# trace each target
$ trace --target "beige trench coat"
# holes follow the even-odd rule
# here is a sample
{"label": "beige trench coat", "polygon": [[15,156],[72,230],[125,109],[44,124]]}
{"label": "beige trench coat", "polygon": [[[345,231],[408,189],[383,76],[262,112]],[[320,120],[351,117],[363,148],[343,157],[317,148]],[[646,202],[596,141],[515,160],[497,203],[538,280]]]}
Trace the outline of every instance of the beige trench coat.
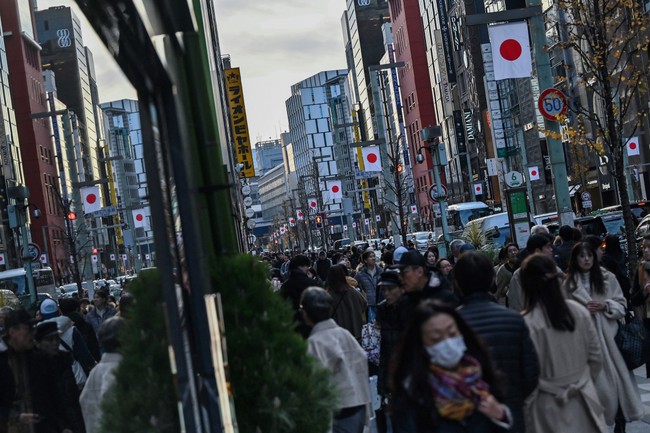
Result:
{"label": "beige trench coat", "polygon": [[604,409],[599,400],[593,381],[601,370],[603,359],[595,328],[588,312],[578,303],[568,300],[567,303],[575,319],[576,325],[574,332],[560,331],[552,328],[540,306],[523,316],[539,357],[540,367],[539,387],[528,398],[525,405],[526,433],[545,433],[549,432],[562,433],[586,432],[603,433],[608,431],[604,416]]}
{"label": "beige trench coat", "polygon": [[563,287],[568,298],[572,299],[585,306],[592,300],[604,301],[607,305],[605,310],[592,316],[603,354],[604,360],[603,369],[594,382],[601,402],[605,409],[605,418],[608,425],[613,425],[619,403],[626,421],[638,420],[644,416],[644,410],[633,374],[627,368],[614,339],[618,329],[619,321],[624,318],[626,301],[616,277],[610,272],[601,268],[603,273],[605,293],[601,295],[594,293],[591,288],[585,288],[579,280],[577,286],[569,280],[565,281]]}

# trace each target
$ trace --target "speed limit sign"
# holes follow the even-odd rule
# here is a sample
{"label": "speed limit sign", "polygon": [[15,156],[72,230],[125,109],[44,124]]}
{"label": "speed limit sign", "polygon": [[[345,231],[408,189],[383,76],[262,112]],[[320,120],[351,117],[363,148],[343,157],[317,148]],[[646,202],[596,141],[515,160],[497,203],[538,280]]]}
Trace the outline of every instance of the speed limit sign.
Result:
{"label": "speed limit sign", "polygon": [[559,90],[555,88],[550,88],[543,91],[540,96],[538,102],[539,112],[547,119],[553,121],[557,121],[559,117],[565,114],[567,110],[567,101],[565,95]]}

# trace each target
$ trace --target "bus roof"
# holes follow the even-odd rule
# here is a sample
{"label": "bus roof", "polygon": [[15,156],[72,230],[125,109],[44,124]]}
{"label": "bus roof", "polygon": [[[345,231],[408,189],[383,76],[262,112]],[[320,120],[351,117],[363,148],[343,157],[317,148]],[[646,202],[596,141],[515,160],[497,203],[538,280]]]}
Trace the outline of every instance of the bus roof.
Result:
{"label": "bus roof", "polygon": [[0,272],[0,280],[4,280],[9,279],[20,276],[25,276],[26,272],[24,268],[14,268],[16,269],[12,269]]}
{"label": "bus roof", "polygon": [[482,202],[464,202],[466,203],[461,203],[451,204],[448,206],[448,210],[460,211],[465,210],[475,209],[488,208],[488,205]]}

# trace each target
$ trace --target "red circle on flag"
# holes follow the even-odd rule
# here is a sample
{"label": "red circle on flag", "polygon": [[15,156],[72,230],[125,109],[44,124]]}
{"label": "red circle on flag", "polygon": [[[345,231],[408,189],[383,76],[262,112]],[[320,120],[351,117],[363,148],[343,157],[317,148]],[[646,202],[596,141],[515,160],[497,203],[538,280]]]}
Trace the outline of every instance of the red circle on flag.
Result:
{"label": "red circle on flag", "polygon": [[476,186],[475,189],[477,191],[481,191],[481,186]]}
{"label": "red circle on flag", "polygon": [[631,150],[635,150],[637,147],[637,143],[635,142],[630,142],[629,146]]}
{"label": "red circle on flag", "polygon": [[341,190],[340,189],[338,185],[333,185],[331,190],[332,190],[333,193],[337,193]]}
{"label": "red circle on flag", "polygon": [[301,217],[303,216],[303,213],[302,212],[298,212],[298,216]]}
{"label": "red circle on flag", "polygon": [[135,219],[139,222],[143,221],[144,217],[142,213],[141,215],[140,213],[135,216]]}
{"label": "red circle on flag", "polygon": [[501,45],[499,49],[501,56],[506,60],[511,61],[515,61],[521,56],[522,52],[522,46],[517,40],[513,39],[506,39]]}
{"label": "red circle on flag", "polygon": [[310,202],[310,206],[314,208],[315,208],[317,204],[315,203],[317,202],[314,201]]}
{"label": "red circle on flag", "polygon": [[537,172],[536,170],[532,170],[531,173],[532,176],[537,176]]}
{"label": "red circle on flag", "polygon": [[378,159],[377,154],[373,153],[369,153],[367,156],[367,160],[371,163],[376,163]]}
{"label": "red circle on flag", "polygon": [[93,204],[96,202],[97,198],[97,197],[95,194],[91,193],[86,196],[86,200],[89,204]]}

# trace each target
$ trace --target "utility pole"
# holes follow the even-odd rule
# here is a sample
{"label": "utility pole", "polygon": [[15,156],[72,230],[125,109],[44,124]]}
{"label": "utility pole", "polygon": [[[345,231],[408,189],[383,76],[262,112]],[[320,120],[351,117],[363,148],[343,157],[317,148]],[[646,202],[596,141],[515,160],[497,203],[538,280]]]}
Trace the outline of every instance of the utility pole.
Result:
{"label": "utility pole", "polygon": [[[528,7],[489,13],[470,15],[466,17],[466,25],[484,25],[499,22],[528,20],[531,39],[533,43],[534,60],[537,77],[541,91],[552,88],[555,84],[548,54],[544,48],[547,44],[545,23],[542,11],[542,0],[527,0]],[[547,135],[547,142],[551,164],[556,201],[556,206],[561,225],[573,225],[573,215],[568,186],[566,164],[562,142]],[[559,126],[557,122],[545,119],[544,128],[555,135],[559,135]]]}

